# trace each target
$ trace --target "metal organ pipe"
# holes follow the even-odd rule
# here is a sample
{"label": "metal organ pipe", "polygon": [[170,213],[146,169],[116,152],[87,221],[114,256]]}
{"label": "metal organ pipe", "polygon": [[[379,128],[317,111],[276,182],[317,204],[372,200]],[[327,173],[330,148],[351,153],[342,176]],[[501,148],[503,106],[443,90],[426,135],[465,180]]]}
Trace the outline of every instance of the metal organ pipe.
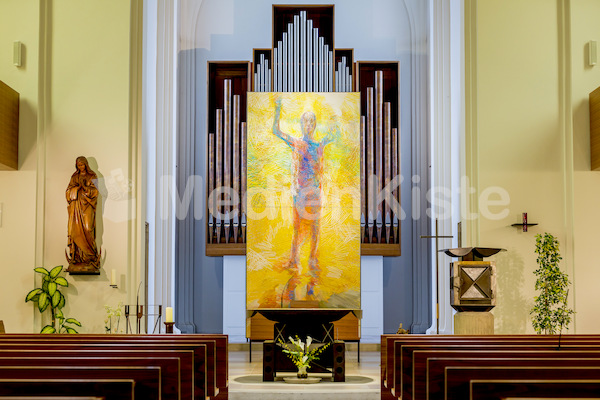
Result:
{"label": "metal organ pipe", "polygon": [[293,68],[293,59],[294,61],[293,52],[293,24],[288,22],[288,91],[293,93],[294,89]]}
{"label": "metal organ pipe", "polygon": [[308,19],[307,24],[307,31],[306,35],[307,51],[307,91],[310,92],[313,90],[313,81],[312,83],[313,75],[313,68],[312,66],[314,61],[313,46],[312,47],[313,39],[313,21]]}
{"label": "metal organ pipe", "polygon": [[294,15],[291,22],[287,23],[287,28],[273,50],[271,63],[263,54],[256,72],[255,84],[255,91],[312,92],[350,91],[352,87],[347,58],[343,56],[343,61],[337,65],[337,71],[333,54],[333,50],[325,42],[325,38],[319,36],[319,29],[314,26],[314,21],[307,18],[307,11],[300,11],[299,15]]}
{"label": "metal organ pipe", "polygon": [[300,91],[305,92],[306,90],[306,12],[301,10],[300,15],[300,54]]}

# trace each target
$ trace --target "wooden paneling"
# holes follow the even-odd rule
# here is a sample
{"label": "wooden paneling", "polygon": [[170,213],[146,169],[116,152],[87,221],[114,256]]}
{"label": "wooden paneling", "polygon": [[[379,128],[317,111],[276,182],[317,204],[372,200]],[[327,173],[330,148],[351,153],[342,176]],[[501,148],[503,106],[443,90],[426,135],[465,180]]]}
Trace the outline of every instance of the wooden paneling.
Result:
{"label": "wooden paneling", "polygon": [[334,322],[334,336],[335,340],[339,340],[354,341],[360,340],[360,321],[354,314],[350,313],[345,316],[339,320]]}
{"label": "wooden paneling", "polygon": [[269,320],[260,314],[256,313],[253,317],[247,318],[247,330],[246,334],[249,339],[253,341],[273,340],[274,334],[274,326],[275,322]]}
{"label": "wooden paneling", "polygon": [[18,142],[19,120],[19,94],[0,80],[0,170],[18,170]]}
{"label": "wooden paneling", "polygon": [[590,130],[591,152],[591,169],[595,171],[600,169],[600,86],[597,89],[590,93],[589,97],[590,117]]}

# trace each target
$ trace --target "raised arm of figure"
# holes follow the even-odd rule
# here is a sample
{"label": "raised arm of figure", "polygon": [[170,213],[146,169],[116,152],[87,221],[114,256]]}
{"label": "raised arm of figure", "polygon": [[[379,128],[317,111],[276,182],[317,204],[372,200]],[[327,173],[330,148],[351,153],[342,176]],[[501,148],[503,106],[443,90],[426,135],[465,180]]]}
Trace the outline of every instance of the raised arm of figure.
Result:
{"label": "raised arm of figure", "polygon": [[281,131],[279,123],[280,121],[281,106],[282,106],[281,102],[281,98],[276,98],[276,106],[274,119],[273,124],[273,134],[281,139],[287,143],[290,147],[295,148],[295,139],[289,135]]}

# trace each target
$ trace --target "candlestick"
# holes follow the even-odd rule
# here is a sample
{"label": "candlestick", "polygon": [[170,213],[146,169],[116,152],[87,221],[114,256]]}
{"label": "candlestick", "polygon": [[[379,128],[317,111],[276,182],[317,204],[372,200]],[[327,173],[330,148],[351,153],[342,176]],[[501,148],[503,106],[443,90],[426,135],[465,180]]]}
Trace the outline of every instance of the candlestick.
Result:
{"label": "candlestick", "polygon": [[171,307],[166,307],[165,322],[166,323],[172,323],[174,322],[173,315],[173,308]]}
{"label": "candlestick", "polygon": [[173,330],[174,322],[165,322],[165,332],[168,334],[172,334],[173,332]]}

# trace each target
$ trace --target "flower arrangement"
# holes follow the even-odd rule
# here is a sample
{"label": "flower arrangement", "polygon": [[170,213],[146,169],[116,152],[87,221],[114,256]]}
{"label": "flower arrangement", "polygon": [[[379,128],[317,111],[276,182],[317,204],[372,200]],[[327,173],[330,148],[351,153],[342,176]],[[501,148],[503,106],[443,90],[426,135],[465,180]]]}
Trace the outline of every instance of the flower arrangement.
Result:
{"label": "flower arrangement", "polygon": [[[123,333],[123,329],[119,329],[121,313],[123,306],[123,304],[121,300],[115,308],[105,305],[106,316],[105,321],[105,330],[107,334],[116,333]],[[115,322],[115,326],[113,329],[113,319]]]}
{"label": "flower arrangement", "polygon": [[327,348],[330,343],[327,343],[321,346],[310,349],[312,342],[312,338],[308,335],[305,344],[296,334],[295,338],[289,337],[290,342],[294,345],[292,349],[284,342],[280,339],[279,341],[284,349],[282,351],[290,357],[298,369],[298,378],[306,378],[307,374],[306,370],[310,367],[310,363],[314,360],[318,360],[321,353]]}

